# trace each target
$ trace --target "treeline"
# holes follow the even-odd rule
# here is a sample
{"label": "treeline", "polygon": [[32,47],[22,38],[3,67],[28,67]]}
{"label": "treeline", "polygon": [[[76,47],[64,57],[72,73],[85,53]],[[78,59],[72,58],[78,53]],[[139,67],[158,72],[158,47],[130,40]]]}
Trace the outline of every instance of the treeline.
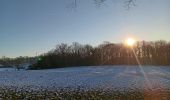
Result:
{"label": "treeline", "polygon": [[29,63],[30,64],[35,64],[37,62],[36,57],[31,57],[23,56],[25,57],[22,56],[14,58],[11,58],[3,56],[4,57],[0,58],[0,64],[4,66],[13,67],[15,66],[16,67],[20,65],[21,64]]}
{"label": "treeline", "polygon": [[44,68],[68,67],[71,66],[84,66],[103,65],[136,65],[140,63],[140,64],[145,65],[170,65],[170,43],[165,41],[159,40],[161,41],[151,42],[141,41],[136,43],[133,47],[130,47],[122,43],[115,44],[113,43],[105,42],[102,44],[96,47],[94,47],[88,44],[83,45],[76,42],[72,43],[72,45],[64,44],[64,43],[57,45],[55,49],[52,50],[47,53],[40,56],[38,62],[32,66],[33,69]]}

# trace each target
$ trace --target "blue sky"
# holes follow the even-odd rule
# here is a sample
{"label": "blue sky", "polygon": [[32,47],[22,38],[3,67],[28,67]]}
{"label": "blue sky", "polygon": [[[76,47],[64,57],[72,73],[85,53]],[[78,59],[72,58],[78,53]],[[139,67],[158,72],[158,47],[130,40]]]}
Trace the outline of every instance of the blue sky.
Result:
{"label": "blue sky", "polygon": [[71,0],[0,0],[0,47],[0,56],[16,57],[17,56],[35,56],[36,52],[41,53],[45,52],[55,47],[55,45],[63,42],[71,44],[73,42],[78,42],[83,44],[87,43],[96,46],[104,41],[117,42],[122,42],[125,38],[130,37],[134,37],[140,40],[148,40],[146,41],[161,40],[159,39],[170,41],[170,5],[170,0],[136,0],[136,6],[128,10],[125,7],[124,0],[107,0],[104,4],[99,7],[95,5],[93,0],[78,0],[78,5],[76,9],[71,9]]}

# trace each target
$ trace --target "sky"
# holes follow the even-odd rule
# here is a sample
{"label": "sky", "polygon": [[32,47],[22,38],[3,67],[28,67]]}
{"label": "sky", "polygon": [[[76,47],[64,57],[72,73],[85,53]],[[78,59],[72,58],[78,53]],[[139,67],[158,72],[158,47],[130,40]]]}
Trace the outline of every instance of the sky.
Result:
{"label": "sky", "polygon": [[77,8],[73,7],[72,2],[73,0],[0,0],[0,56],[14,57],[21,56],[34,56],[48,51],[54,48],[57,44],[62,43],[66,43],[70,44],[73,42],[78,42],[82,44],[90,44],[96,46],[104,41],[110,41],[108,42],[118,43],[123,41],[128,37],[133,37],[138,40],[144,40],[148,41],[163,40],[170,41],[170,5],[170,0],[136,0],[135,5],[128,10],[124,2],[127,0],[108,0],[101,5],[96,5],[93,0],[77,0]]}

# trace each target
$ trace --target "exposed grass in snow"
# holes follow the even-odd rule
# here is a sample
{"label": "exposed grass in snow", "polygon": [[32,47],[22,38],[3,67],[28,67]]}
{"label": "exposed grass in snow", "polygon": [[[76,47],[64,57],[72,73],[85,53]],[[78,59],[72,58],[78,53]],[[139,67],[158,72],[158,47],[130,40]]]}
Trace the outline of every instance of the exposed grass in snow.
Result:
{"label": "exposed grass in snow", "polygon": [[157,91],[142,91],[138,90],[124,91],[108,90],[106,91],[101,89],[95,90],[84,90],[84,89],[80,87],[76,89],[66,88],[60,89],[51,91],[47,89],[45,90],[37,91],[29,90],[31,91],[26,91],[21,89],[17,90],[17,88],[13,89],[9,88],[1,88],[0,91],[0,98],[4,100],[170,100],[167,98],[170,98],[170,91],[167,91],[162,94],[161,94],[159,90],[159,94]]}

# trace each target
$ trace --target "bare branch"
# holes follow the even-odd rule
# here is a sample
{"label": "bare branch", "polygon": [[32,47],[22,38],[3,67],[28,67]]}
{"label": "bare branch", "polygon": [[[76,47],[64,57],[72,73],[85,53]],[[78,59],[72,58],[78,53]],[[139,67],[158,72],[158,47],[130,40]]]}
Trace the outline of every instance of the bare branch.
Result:
{"label": "bare branch", "polygon": [[131,8],[129,7],[136,6],[135,1],[137,0],[126,0],[125,3],[125,8],[126,6],[128,10],[129,9]]}
{"label": "bare branch", "polygon": [[74,0],[75,4],[75,7],[77,7],[77,0]]}
{"label": "bare branch", "polygon": [[107,0],[94,0],[96,5],[99,6]]}
{"label": "bare branch", "polygon": [[[135,1],[137,0],[125,0],[124,4],[125,2],[125,8],[126,6],[128,10],[129,9],[131,8],[129,7],[136,6]],[[99,6],[105,2],[106,1],[108,0],[94,0],[95,4],[98,6]],[[72,4],[73,4],[72,7],[73,7],[74,4],[74,8],[78,7],[77,6],[77,1],[79,0],[74,0]]]}
{"label": "bare branch", "polygon": [[77,6],[77,0],[73,0],[65,7],[68,8],[72,10],[76,10]]}

